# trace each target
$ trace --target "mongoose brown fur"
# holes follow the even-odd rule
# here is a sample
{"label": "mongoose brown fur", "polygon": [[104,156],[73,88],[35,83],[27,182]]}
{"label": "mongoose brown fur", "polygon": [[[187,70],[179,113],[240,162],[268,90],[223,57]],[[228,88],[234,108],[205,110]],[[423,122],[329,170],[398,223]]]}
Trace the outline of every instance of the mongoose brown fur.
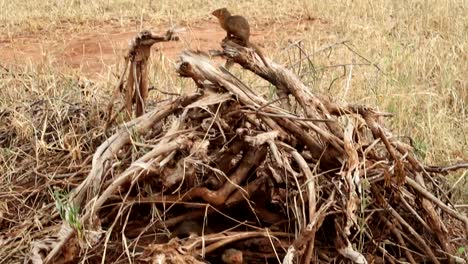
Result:
{"label": "mongoose brown fur", "polygon": [[262,52],[259,47],[249,41],[250,33],[250,27],[248,22],[243,16],[237,15],[233,15],[225,8],[221,8],[212,12],[212,16],[213,15],[218,18],[219,22],[221,26],[227,33],[227,40],[233,40],[240,45],[253,48],[260,57],[264,64],[268,67],[268,64],[265,59]]}

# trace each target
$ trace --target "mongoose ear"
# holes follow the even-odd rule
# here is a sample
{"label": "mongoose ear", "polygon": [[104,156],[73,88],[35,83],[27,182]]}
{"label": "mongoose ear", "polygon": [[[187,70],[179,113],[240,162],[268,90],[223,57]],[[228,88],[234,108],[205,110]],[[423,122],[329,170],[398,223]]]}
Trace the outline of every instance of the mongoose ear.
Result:
{"label": "mongoose ear", "polygon": [[217,9],[215,10],[211,13],[211,14],[217,17],[219,16],[222,10],[223,9]]}
{"label": "mongoose ear", "polygon": [[211,14],[218,17],[219,16],[227,12],[228,12],[227,8],[221,8],[214,10]]}

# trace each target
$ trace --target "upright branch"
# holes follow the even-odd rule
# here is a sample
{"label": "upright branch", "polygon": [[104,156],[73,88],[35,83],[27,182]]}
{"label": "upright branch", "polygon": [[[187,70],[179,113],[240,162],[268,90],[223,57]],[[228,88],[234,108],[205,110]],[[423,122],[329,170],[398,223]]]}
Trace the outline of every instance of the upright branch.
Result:
{"label": "upright branch", "polygon": [[[132,117],[133,107],[135,104],[135,116],[138,117],[142,115],[145,111],[145,103],[148,96],[149,83],[148,76],[148,60],[150,56],[152,45],[159,42],[174,41],[178,41],[179,37],[174,35],[181,30],[174,27],[170,29],[162,36],[156,35],[150,31],[146,30],[139,32],[131,41],[126,55],[125,56],[125,61],[121,76],[113,97],[108,107],[108,117],[109,119],[106,126],[109,127],[113,122],[119,111],[113,115],[112,111],[116,97],[120,94],[124,95],[125,120],[129,121]],[[124,84],[125,86],[125,93],[124,90]]]}

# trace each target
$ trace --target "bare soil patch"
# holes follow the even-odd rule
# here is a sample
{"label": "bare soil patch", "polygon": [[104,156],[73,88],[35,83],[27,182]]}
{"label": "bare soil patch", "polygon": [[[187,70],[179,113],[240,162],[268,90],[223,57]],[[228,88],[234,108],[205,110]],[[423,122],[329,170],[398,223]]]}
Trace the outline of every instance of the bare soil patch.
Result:
{"label": "bare soil patch", "polygon": [[[91,28],[86,32],[75,34],[68,32],[66,28],[62,29],[64,33],[47,34],[37,33],[10,39],[0,37],[0,56],[3,66],[28,63],[39,64],[48,60],[57,66],[78,69],[89,78],[97,78],[107,71],[108,67],[116,64],[122,57],[123,52],[127,49],[129,40],[136,35],[138,31],[129,27],[120,27],[116,25],[108,25],[104,25]],[[168,59],[175,61],[182,50],[187,49],[195,49],[206,50],[219,48],[219,41],[224,38],[225,34],[216,21],[202,21],[186,27],[186,31],[179,34],[181,40],[177,42],[162,43],[153,46],[153,51],[159,52]],[[262,46],[266,46],[264,42],[270,43],[274,42],[271,32],[275,31],[290,32],[294,35],[298,35],[310,29],[317,20],[290,21],[274,28],[267,24],[255,25],[252,30],[252,40]],[[157,32],[170,26],[166,25],[147,26],[144,28]]]}

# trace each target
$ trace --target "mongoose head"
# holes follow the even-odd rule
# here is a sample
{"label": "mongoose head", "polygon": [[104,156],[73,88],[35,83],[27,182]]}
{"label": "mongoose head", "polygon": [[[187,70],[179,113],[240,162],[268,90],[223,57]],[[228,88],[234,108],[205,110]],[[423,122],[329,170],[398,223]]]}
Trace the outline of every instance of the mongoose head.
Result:
{"label": "mongoose head", "polygon": [[219,19],[222,19],[231,15],[229,11],[225,8],[222,8],[218,9],[212,12],[212,16],[213,15]]}

